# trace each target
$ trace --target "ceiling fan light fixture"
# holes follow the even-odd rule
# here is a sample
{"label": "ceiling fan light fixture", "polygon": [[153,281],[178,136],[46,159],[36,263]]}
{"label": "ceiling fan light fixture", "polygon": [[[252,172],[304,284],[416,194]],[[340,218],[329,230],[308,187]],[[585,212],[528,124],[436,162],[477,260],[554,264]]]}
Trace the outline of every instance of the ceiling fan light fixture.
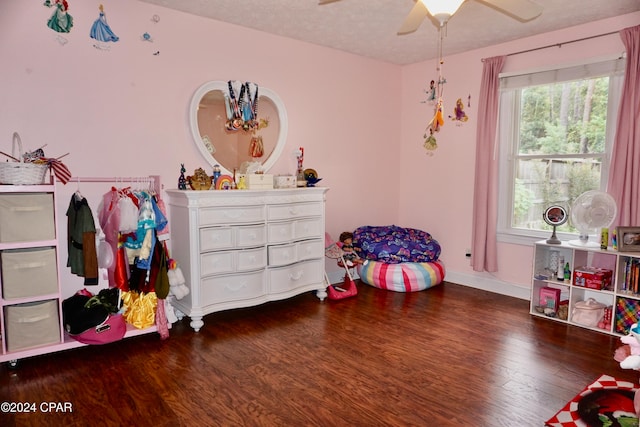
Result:
{"label": "ceiling fan light fixture", "polygon": [[419,0],[424,4],[428,11],[435,19],[439,21],[442,27],[454,13],[456,13],[459,8],[465,0]]}

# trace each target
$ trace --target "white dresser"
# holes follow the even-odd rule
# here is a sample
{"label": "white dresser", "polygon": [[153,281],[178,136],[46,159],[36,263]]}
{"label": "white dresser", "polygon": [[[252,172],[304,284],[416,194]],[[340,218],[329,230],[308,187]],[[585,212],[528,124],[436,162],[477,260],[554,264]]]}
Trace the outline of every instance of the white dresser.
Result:
{"label": "white dresser", "polygon": [[185,298],[171,302],[179,313],[191,317],[191,327],[197,332],[203,325],[203,316],[221,310],[252,306],[270,301],[288,298],[301,293],[315,290],[321,301],[327,296],[324,275],[325,194],[328,188],[301,188],[297,189],[196,191],[190,190],[167,190],[171,235],[171,256],[180,265],[190,292]]}

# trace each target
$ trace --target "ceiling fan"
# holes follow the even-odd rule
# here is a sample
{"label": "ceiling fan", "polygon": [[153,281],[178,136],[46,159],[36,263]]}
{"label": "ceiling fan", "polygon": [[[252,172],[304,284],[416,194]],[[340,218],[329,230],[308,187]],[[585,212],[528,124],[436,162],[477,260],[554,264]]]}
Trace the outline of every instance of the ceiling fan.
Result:
{"label": "ceiling fan", "polygon": [[[434,19],[438,21],[441,27],[445,25],[449,19],[459,8],[466,0],[416,0],[416,3],[399,30],[397,35],[405,35],[416,31],[427,16],[431,15]],[[539,16],[542,12],[543,8],[539,5],[529,0],[473,0],[484,4],[522,22],[529,21]],[[341,0],[319,0],[320,5],[336,2]]]}

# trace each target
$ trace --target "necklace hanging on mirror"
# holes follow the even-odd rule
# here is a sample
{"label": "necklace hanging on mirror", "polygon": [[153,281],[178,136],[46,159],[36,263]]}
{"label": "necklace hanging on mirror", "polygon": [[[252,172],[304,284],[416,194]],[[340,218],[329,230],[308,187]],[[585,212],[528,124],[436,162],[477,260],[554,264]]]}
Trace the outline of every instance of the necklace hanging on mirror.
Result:
{"label": "necklace hanging on mirror", "polygon": [[242,94],[236,99],[235,91],[233,86],[235,82],[231,81],[228,81],[228,86],[229,96],[224,98],[226,102],[228,99],[229,105],[227,111],[228,119],[225,125],[225,129],[228,131],[236,131],[242,127],[242,116],[240,106],[240,102],[239,98],[243,95]]}
{"label": "necklace hanging on mirror", "polygon": [[243,119],[243,115],[245,100],[245,85],[241,84],[239,94],[237,100],[237,107],[236,118]]}
{"label": "necklace hanging on mirror", "polygon": [[[228,88],[228,96],[225,94],[225,103],[227,114],[227,121],[225,124],[225,129],[230,132],[242,129],[245,131],[251,131],[258,128],[259,124],[257,116],[258,84],[247,82],[243,84],[241,82],[228,80],[227,84]],[[255,87],[252,95],[251,84]]]}
{"label": "necklace hanging on mirror", "polygon": [[[258,85],[254,83],[255,87],[254,95],[253,96],[252,105],[253,119],[257,122],[258,116],[258,102],[259,90]],[[257,127],[257,123],[256,124]]]}
{"label": "necklace hanging on mirror", "polygon": [[[245,122],[245,126],[243,127],[246,131],[250,130],[254,130],[258,127],[257,112],[258,85],[254,83],[246,82],[244,86],[244,92],[247,100],[243,104],[243,118]],[[252,84],[255,88],[252,96],[251,88]]]}
{"label": "necklace hanging on mirror", "polygon": [[245,83],[241,90],[241,102],[242,118],[243,122],[242,127],[244,131],[249,131],[253,126],[253,121],[251,105],[251,97],[249,83]]}

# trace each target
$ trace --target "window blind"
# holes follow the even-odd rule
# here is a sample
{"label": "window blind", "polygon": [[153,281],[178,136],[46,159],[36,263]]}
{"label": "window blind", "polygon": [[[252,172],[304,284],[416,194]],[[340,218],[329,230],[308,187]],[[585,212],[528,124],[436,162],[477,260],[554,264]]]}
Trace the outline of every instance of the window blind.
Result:
{"label": "window blind", "polygon": [[519,89],[526,87],[556,83],[560,82],[580,80],[605,76],[618,75],[624,74],[626,61],[625,57],[616,59],[551,70],[543,71],[500,77],[500,90],[505,91]]}

